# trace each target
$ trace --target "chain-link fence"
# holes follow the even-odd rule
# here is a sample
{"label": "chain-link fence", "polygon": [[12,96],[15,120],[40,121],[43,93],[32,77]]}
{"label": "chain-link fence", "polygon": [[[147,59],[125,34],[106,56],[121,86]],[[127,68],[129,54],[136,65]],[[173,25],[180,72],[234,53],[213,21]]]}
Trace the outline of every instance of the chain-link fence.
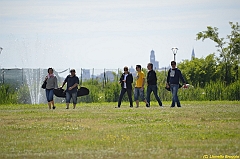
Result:
{"label": "chain-link fence", "polygon": [[[47,73],[47,69],[39,69],[41,68],[35,69],[26,68],[18,69],[19,68],[13,69],[6,69],[2,68],[1,70],[0,77],[0,84],[8,84],[12,87],[17,91],[21,92],[19,95],[19,99],[20,99],[22,103],[31,103],[33,104],[46,103],[45,94],[44,90],[40,88],[42,87],[41,86]],[[82,68],[78,69],[74,69],[76,70],[76,74],[79,78],[81,86],[83,82],[88,81],[92,81],[96,80],[102,83],[102,87],[104,88],[108,82],[111,82],[118,81],[123,70],[121,69],[94,69],[96,68],[89,69],[85,69]],[[54,74],[57,75],[59,87],[69,73],[70,68],[66,68],[68,69],[54,69]]]}

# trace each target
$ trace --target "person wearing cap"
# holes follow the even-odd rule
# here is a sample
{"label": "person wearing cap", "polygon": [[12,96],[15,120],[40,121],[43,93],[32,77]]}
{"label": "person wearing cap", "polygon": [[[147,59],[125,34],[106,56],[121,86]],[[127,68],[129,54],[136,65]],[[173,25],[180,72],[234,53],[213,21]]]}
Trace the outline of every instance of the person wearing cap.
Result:
{"label": "person wearing cap", "polygon": [[133,107],[132,94],[132,88],[133,78],[132,74],[128,71],[128,67],[126,65],[124,68],[124,73],[122,74],[120,79],[119,82],[120,83],[122,88],[120,94],[118,102],[118,107],[114,107],[116,108],[120,108],[122,99],[125,93],[127,92],[128,98],[129,98],[130,106],[131,107]]}
{"label": "person wearing cap", "polygon": [[76,75],[76,73],[75,69],[71,69],[70,71],[70,75],[67,76],[64,81],[61,87],[59,88],[62,88],[65,84],[66,83],[67,83],[66,94],[66,109],[69,109],[69,106],[71,98],[72,98],[73,104],[73,109],[77,108],[76,107],[77,101],[77,93],[78,89],[79,79]]}
{"label": "person wearing cap", "polygon": [[184,87],[186,87],[186,83],[180,70],[176,67],[176,63],[175,61],[171,61],[171,67],[173,67],[169,69],[167,79],[166,87],[169,88],[170,88],[170,90],[172,94],[172,102],[171,107],[175,107],[175,103],[177,103],[177,107],[181,107],[181,106],[177,93],[179,88],[179,84],[180,80],[184,83]]}

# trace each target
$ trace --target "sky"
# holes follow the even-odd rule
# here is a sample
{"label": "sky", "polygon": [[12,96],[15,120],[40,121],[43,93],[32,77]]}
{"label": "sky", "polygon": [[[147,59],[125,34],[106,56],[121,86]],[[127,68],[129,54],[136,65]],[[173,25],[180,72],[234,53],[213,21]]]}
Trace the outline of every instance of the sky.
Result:
{"label": "sky", "polygon": [[112,69],[123,68],[124,66],[135,67],[136,64],[141,64],[144,68],[150,60],[150,54],[151,50],[155,50],[155,57],[161,67],[169,66],[171,60],[173,60],[173,54],[171,48],[176,47],[179,49],[176,56],[177,63],[190,58],[193,47],[197,58],[205,57],[211,53],[217,53],[215,45],[211,40],[200,41],[196,41],[196,34],[210,26],[219,28],[219,35],[224,38],[231,32],[229,22],[240,22],[240,0],[134,0],[43,0],[39,1],[35,0],[0,0],[0,45],[3,49],[0,55],[0,68],[45,68],[52,67],[59,70],[68,68],[103,69]]}

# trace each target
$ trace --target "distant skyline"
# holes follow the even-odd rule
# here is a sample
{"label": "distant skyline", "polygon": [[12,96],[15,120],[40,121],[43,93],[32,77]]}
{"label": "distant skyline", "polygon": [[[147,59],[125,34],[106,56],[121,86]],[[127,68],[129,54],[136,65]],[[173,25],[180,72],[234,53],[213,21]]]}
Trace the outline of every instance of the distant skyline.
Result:
{"label": "distant skyline", "polygon": [[214,43],[210,40],[200,41],[195,41],[197,32],[206,30],[207,26],[219,27],[220,36],[226,38],[227,34],[230,34],[230,27],[229,22],[240,22],[240,1],[236,0],[231,0],[227,1],[223,0],[182,0],[184,1],[172,0],[165,1],[159,0],[123,0],[119,1],[105,0],[100,1],[96,0],[71,0],[67,1],[61,0],[44,0],[40,1],[22,0],[0,0],[0,45],[3,49],[0,55],[0,68],[45,68],[52,67],[61,70],[68,68],[81,68],[90,69],[95,68],[100,69],[107,68],[112,69],[123,68],[124,66],[135,67],[136,64],[141,64],[145,69],[149,59],[151,50],[155,50],[155,58],[159,63],[159,68],[169,66],[170,62],[173,58],[172,47],[176,47],[179,49],[176,56],[177,62],[187,59],[191,60],[191,55],[193,48],[198,58],[204,57],[213,52],[217,53]]}

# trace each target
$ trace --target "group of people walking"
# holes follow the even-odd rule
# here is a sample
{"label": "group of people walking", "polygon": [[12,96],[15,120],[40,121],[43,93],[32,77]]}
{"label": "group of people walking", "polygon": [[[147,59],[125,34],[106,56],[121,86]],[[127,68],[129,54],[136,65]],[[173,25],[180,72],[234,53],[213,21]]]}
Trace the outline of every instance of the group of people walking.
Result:
{"label": "group of people walking", "polygon": [[[69,109],[70,100],[72,99],[73,105],[73,109],[77,108],[76,107],[77,101],[77,94],[79,82],[79,78],[76,76],[76,72],[75,69],[71,69],[70,71],[70,75],[67,76],[64,81],[62,85],[59,88],[61,89],[67,82],[66,93],[66,109]],[[53,72],[53,68],[48,68],[48,74],[45,78],[46,86],[45,90],[46,92],[46,96],[48,103],[49,109],[55,109],[56,107],[54,104],[53,95],[54,95],[53,91],[54,89],[58,89],[57,77],[55,76]]]}
{"label": "group of people walking", "polygon": [[[148,69],[147,78],[145,78],[145,75],[142,69],[141,65],[136,65],[136,81],[134,89],[134,100],[138,109],[139,105],[139,101],[145,101],[146,107],[150,107],[150,96],[152,91],[160,107],[164,107],[158,95],[157,78],[156,73],[153,69],[153,64],[148,62],[147,69]],[[166,87],[170,89],[172,93],[172,102],[171,107],[175,107],[175,103],[177,103],[177,107],[182,107],[179,100],[177,94],[179,87],[179,81],[181,80],[186,87],[186,83],[184,79],[180,70],[176,66],[176,62],[171,60],[171,69],[169,69],[167,79]],[[77,94],[79,82],[79,78],[76,75],[75,69],[71,69],[69,74],[65,79],[63,83],[60,87],[60,90],[67,82],[66,93],[66,109],[69,109],[70,100],[72,99],[73,105],[73,109],[77,108],[76,107],[77,101]],[[124,71],[120,78],[119,82],[121,85],[121,89],[118,102],[118,106],[115,108],[120,108],[123,97],[126,91],[129,99],[130,107],[133,107],[132,92],[133,75],[129,71],[128,67],[124,67]],[[48,74],[45,78],[46,86],[46,96],[48,103],[49,109],[55,109],[56,107],[54,104],[53,96],[54,94],[53,90],[58,88],[57,78],[53,72],[53,68],[48,68]],[[146,82],[147,84],[147,94],[145,99],[144,88]]]}
{"label": "group of people walking", "polygon": [[[146,107],[150,107],[150,96],[153,91],[153,93],[160,107],[163,107],[162,103],[159,96],[158,95],[157,78],[156,73],[153,69],[153,65],[152,63],[148,63],[147,68],[148,69],[147,78],[145,78],[145,74],[142,70],[141,65],[136,65],[136,72],[137,70],[136,79],[136,83],[134,89],[134,100],[136,103],[136,108],[140,107],[139,106],[139,99],[144,102],[145,102],[146,106]],[[182,75],[181,71],[177,68],[176,67],[176,63],[175,61],[171,61],[171,69],[169,69],[167,79],[166,87],[170,89],[172,94],[172,102],[171,107],[175,107],[175,103],[177,103],[177,107],[181,107],[180,101],[179,100],[177,94],[179,88],[179,84],[180,80],[184,83],[184,87],[186,87],[186,83]],[[118,106],[114,108],[120,108],[122,99],[126,91],[129,99],[130,107],[133,107],[132,92],[133,75],[129,72],[128,67],[124,66],[124,72],[121,76],[119,82],[121,85],[121,91],[119,96],[118,105]],[[147,87],[147,94],[145,99],[144,92],[145,81],[146,79]]]}

